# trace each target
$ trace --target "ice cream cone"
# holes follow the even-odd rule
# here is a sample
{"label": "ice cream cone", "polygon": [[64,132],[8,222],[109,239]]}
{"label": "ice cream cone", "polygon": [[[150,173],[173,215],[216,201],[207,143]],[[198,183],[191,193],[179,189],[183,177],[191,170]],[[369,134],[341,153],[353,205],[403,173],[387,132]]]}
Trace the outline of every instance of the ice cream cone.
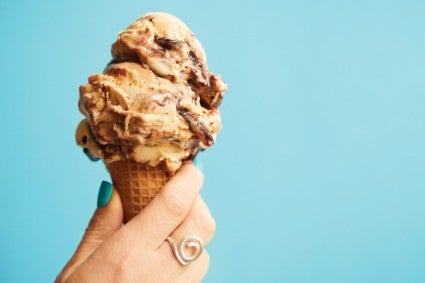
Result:
{"label": "ice cream cone", "polygon": [[124,223],[126,223],[141,211],[154,197],[170,178],[171,174],[166,170],[165,165],[161,163],[154,167],[141,163],[130,160],[124,160],[122,161],[118,161],[107,164],[107,168],[110,173],[114,187],[119,192],[123,206],[124,212]]}
{"label": "ice cream cone", "polygon": [[[103,72],[89,76],[88,83],[80,86],[79,110],[86,117],[77,127],[76,138],[77,142],[92,161],[103,160],[111,175],[112,181],[120,195],[124,209],[124,223],[128,222],[144,208],[178,169],[185,160],[190,160],[200,151],[212,146],[221,127],[220,113],[218,109],[227,86],[222,79],[208,70],[205,52],[200,43],[186,25],[174,16],[164,13],[150,13],[140,18],[119,34],[111,49],[112,57]],[[157,164],[154,168],[147,164]]]}

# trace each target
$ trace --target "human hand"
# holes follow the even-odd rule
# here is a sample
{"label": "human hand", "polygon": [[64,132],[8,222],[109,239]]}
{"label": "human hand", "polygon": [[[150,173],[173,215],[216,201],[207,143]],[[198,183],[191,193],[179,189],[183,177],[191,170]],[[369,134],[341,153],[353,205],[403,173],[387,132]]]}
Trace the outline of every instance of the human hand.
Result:
{"label": "human hand", "polygon": [[114,189],[107,205],[96,210],[76,251],[73,256],[56,279],[56,283],[90,282],[201,282],[206,274],[209,264],[209,256],[205,248],[200,257],[186,266],[181,266],[176,259],[169,244],[166,240],[169,235],[178,242],[188,235],[195,235],[201,238],[205,244],[210,241],[215,231],[215,223],[206,205],[199,194],[203,179],[203,175],[192,163],[188,162],[181,168],[159,192],[149,205],[144,208],[139,214],[122,227],[123,212],[119,195]]}

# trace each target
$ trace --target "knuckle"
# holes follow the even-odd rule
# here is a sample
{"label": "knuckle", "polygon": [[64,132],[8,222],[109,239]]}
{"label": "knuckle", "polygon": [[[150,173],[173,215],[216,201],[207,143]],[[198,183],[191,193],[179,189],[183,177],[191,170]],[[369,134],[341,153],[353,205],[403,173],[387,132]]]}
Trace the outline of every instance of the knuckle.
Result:
{"label": "knuckle", "polygon": [[201,187],[203,183],[204,179],[204,177],[203,172],[194,166],[193,165],[191,166],[186,166],[181,170],[185,172],[183,173],[189,176],[190,176],[191,183],[197,186]]}
{"label": "knuckle", "polygon": [[202,172],[203,171],[197,170],[195,172],[195,177],[194,175],[193,180],[195,180],[199,187],[201,187],[204,181],[204,176]]}
{"label": "knuckle", "polygon": [[132,270],[130,270],[129,266],[130,266],[129,262],[131,262],[127,259],[125,259],[125,260],[121,262],[117,262],[115,266],[114,279],[115,282],[122,282],[123,280],[126,276],[126,274],[131,274]]}
{"label": "knuckle", "polygon": [[184,217],[187,213],[188,210],[186,201],[181,197],[176,194],[170,194],[164,194],[162,200],[165,208],[167,212],[168,213],[177,217]]}
{"label": "knuckle", "polygon": [[205,265],[208,267],[210,264],[210,256],[208,252],[206,251],[204,251],[203,254]]}
{"label": "knuckle", "polygon": [[104,258],[104,265],[109,267],[107,268],[112,271],[113,277],[114,277],[112,282],[125,282],[125,278],[127,278],[128,274],[132,274],[134,267],[135,258],[131,251],[126,249],[119,249],[116,247],[114,247],[111,252],[114,256],[110,258]]}
{"label": "knuckle", "polygon": [[110,233],[114,229],[107,223],[103,223],[94,218],[93,217],[86,229],[85,232],[83,239],[85,243],[95,246],[99,245],[109,237]]}
{"label": "knuckle", "polygon": [[216,229],[216,224],[215,220],[211,217],[208,217],[204,223],[205,223],[205,227],[204,228],[207,234],[212,237],[215,233]]}

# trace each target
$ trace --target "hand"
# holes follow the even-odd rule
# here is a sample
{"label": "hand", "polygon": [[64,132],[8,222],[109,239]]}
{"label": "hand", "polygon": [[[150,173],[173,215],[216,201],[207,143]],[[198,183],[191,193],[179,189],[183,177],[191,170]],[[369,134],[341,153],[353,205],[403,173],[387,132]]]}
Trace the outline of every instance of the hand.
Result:
{"label": "hand", "polygon": [[123,212],[119,195],[114,189],[108,204],[96,210],[75,253],[56,279],[57,283],[89,282],[201,282],[207,271],[209,264],[209,256],[205,248],[199,258],[183,267],[176,259],[166,238],[170,236],[178,242],[188,235],[195,235],[201,238],[205,244],[210,241],[215,231],[215,223],[206,205],[199,194],[203,179],[202,173],[190,162],[185,164],[181,168],[160,191],[150,204],[123,227]]}

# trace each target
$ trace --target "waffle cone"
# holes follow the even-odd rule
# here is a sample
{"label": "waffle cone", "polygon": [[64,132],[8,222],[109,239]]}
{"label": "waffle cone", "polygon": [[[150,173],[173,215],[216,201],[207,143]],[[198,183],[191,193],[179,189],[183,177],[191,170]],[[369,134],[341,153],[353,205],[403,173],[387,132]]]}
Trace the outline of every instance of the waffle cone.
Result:
{"label": "waffle cone", "polygon": [[164,164],[162,163],[154,167],[130,160],[123,160],[110,163],[106,165],[112,179],[113,184],[117,191],[119,192],[124,211],[124,223],[126,223],[141,211],[154,197],[170,178],[171,174],[166,169]]}

